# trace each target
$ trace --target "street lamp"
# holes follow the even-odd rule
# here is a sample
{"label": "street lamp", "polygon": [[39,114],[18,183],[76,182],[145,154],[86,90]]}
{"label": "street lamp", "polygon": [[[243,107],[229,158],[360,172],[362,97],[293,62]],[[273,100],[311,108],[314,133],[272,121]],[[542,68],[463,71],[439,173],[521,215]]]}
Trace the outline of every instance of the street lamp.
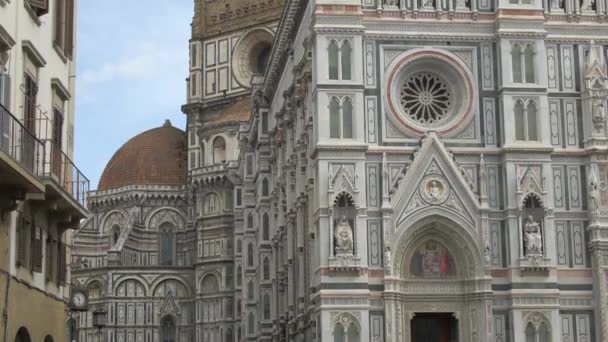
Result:
{"label": "street lamp", "polygon": [[93,311],[93,326],[97,328],[98,332],[98,342],[101,342],[101,330],[106,326],[107,320],[107,313],[105,309],[101,306],[98,307],[98,308]]}

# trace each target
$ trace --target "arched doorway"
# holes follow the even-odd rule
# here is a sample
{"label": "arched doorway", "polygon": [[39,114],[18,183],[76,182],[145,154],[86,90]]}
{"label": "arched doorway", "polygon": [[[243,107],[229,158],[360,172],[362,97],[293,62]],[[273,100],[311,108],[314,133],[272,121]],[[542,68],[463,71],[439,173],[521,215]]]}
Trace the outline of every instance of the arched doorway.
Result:
{"label": "arched doorway", "polygon": [[491,278],[487,276],[481,247],[474,225],[463,221],[454,221],[446,217],[426,212],[421,214],[420,218],[406,221],[397,230],[391,248],[395,251],[392,267],[393,273],[385,277],[385,300],[387,320],[387,342],[443,342],[486,341],[491,334]]}
{"label": "arched doorway", "polygon": [[25,327],[21,327],[18,331],[15,337],[15,342],[31,342],[31,340],[30,335],[28,331]]}
{"label": "arched doorway", "polygon": [[172,316],[164,316],[161,320],[160,330],[161,342],[176,342],[176,329],[175,318]]}

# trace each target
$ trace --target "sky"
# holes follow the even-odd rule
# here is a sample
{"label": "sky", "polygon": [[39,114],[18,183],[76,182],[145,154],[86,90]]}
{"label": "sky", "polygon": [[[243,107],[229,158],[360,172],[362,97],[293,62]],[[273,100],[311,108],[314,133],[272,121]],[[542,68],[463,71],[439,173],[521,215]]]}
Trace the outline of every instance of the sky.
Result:
{"label": "sky", "polygon": [[96,189],[103,169],[116,151],[129,139],[142,132],[162,125],[166,119],[171,120],[173,126],[185,129],[186,116],[179,110],[186,100],[186,79],[188,75],[188,45],[193,7],[193,0],[155,0],[137,1],[111,0],[97,1],[86,0],[78,2],[77,45],[77,56],[75,138],[74,160],[76,165],[90,180],[91,190]]}

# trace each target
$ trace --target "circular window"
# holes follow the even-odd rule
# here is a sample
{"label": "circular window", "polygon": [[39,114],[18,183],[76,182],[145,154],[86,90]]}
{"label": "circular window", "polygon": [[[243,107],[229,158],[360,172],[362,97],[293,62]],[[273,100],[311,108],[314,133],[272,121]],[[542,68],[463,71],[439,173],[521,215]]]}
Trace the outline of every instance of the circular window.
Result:
{"label": "circular window", "polygon": [[252,75],[260,75],[264,73],[269,60],[273,40],[273,36],[270,31],[262,29],[255,29],[241,37],[233,53],[233,72],[236,80],[244,87],[250,87]]}
{"label": "circular window", "polygon": [[447,83],[438,76],[428,72],[420,72],[411,76],[406,80],[401,89],[401,104],[407,115],[414,120],[423,124],[435,124],[441,121],[448,116],[452,106],[452,94]]}
{"label": "circular window", "polygon": [[387,103],[390,114],[389,118],[396,127],[408,136],[421,136],[431,129],[442,136],[454,136],[468,126],[474,106],[475,92],[470,71],[460,58],[447,51],[431,49],[415,49],[404,53],[401,58],[397,58],[388,66],[387,89]]}

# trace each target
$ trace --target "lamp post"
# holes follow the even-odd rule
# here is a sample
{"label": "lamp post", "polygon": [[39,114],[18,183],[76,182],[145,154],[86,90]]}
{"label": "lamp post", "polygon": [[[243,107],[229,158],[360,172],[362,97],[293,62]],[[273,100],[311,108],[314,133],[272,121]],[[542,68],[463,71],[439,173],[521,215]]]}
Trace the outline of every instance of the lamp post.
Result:
{"label": "lamp post", "polygon": [[101,330],[106,326],[107,320],[107,313],[103,306],[99,306],[98,308],[93,311],[93,326],[97,328],[98,338],[98,342],[102,342],[101,339]]}

